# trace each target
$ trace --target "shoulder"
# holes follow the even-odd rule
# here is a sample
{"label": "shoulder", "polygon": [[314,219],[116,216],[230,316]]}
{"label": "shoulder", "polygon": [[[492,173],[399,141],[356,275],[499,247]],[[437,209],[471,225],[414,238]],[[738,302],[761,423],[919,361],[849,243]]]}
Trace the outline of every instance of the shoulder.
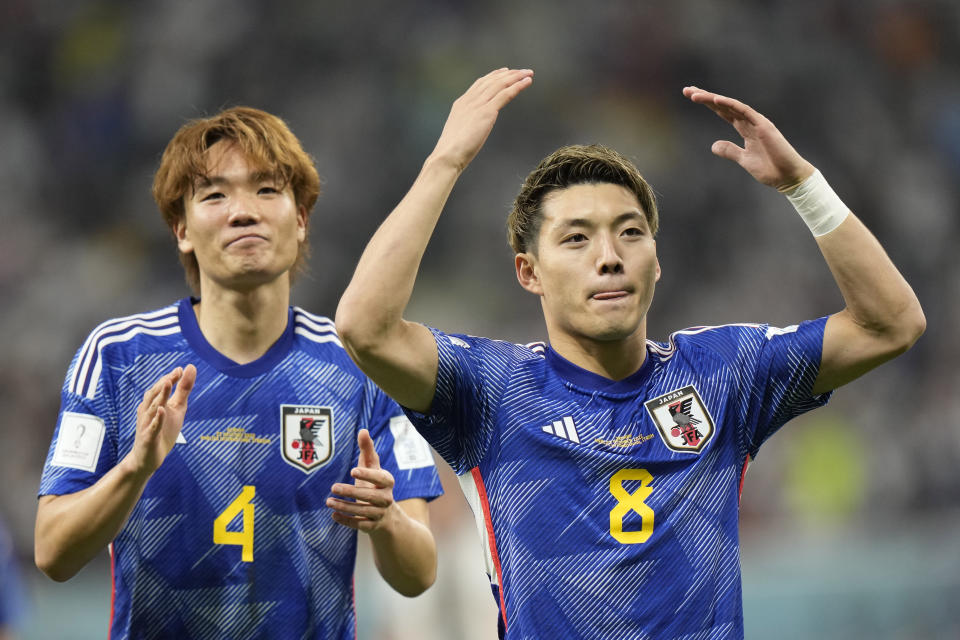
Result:
{"label": "shoulder", "polygon": [[679,353],[707,352],[727,361],[734,360],[745,349],[758,348],[765,339],[769,339],[773,331],[787,331],[791,328],[783,329],[773,328],[766,324],[748,323],[733,323],[724,325],[691,327],[670,333],[666,342],[647,341],[648,349],[663,360],[669,360]]}
{"label": "shoulder", "polygon": [[465,334],[447,334],[435,329],[431,329],[437,339],[441,349],[447,344],[452,351],[462,350],[462,353],[471,355],[475,358],[489,363],[493,362],[519,364],[530,362],[544,362],[545,356],[546,342],[534,342],[522,344]]}
{"label": "shoulder", "polygon": [[338,335],[333,321],[328,317],[311,313],[299,307],[292,307],[293,313],[294,334],[303,340],[319,345],[325,345],[329,348],[345,352]]}
{"label": "shoulder", "polygon": [[125,359],[140,350],[144,342],[179,340],[181,332],[177,302],[165,307],[151,311],[110,319],[97,326],[89,335],[78,352],[72,366],[73,372],[68,378],[68,390],[79,395],[84,395],[91,391],[90,386],[95,385],[104,359]]}
{"label": "shoulder", "polygon": [[325,363],[333,365],[342,371],[348,371],[360,377],[366,378],[347,353],[337,333],[333,320],[327,317],[309,312],[299,307],[292,307],[293,329],[295,348],[305,357],[309,358],[316,363]]}

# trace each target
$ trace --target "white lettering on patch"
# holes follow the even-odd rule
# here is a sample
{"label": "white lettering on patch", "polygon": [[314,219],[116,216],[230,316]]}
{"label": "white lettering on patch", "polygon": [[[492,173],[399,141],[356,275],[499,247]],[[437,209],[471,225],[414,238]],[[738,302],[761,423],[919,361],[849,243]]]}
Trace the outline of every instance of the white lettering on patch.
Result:
{"label": "white lettering on patch", "polygon": [[432,466],[434,462],[429,445],[415,429],[407,417],[402,415],[390,418],[390,429],[394,438],[394,444],[393,449],[398,469],[403,470]]}
{"label": "white lettering on patch", "polygon": [[95,471],[99,457],[105,433],[105,425],[102,419],[93,415],[68,412],[63,412],[58,438],[53,457],[50,466],[74,468],[91,472]]}

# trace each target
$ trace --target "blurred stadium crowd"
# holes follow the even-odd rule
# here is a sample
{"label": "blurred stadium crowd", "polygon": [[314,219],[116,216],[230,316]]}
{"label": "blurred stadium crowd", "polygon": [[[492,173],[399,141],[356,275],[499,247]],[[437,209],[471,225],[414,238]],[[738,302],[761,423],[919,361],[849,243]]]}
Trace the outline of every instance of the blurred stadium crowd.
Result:
{"label": "blurred stadium crowd", "polygon": [[[325,189],[313,214],[311,270],[295,287],[293,303],[330,317],[367,238],[408,186],[439,133],[451,101],[486,70],[505,65],[535,68],[535,84],[504,112],[487,145],[456,188],[426,258],[410,316],[443,328],[523,342],[544,338],[538,304],[515,283],[503,222],[520,181],[541,157],[563,143],[609,143],[635,160],[661,198],[659,252],[663,273],[648,324],[652,339],[690,325],[753,321],[784,325],[837,311],[842,302],[809,234],[785,201],[708,151],[715,138],[728,137],[727,124],[681,98],[681,88],[690,83],[742,99],[770,117],[880,239],[920,297],[928,319],[927,333],[908,354],[838,392],[829,406],[789,425],[763,449],[747,478],[742,514],[747,634],[761,598],[763,552],[782,559],[791,540],[822,559],[853,540],[866,551],[862,565],[880,566],[929,543],[943,574],[926,582],[913,576],[889,597],[927,602],[931,610],[903,612],[870,638],[960,638],[960,546],[953,532],[960,523],[960,128],[960,5],[953,0],[786,1],[778,0],[643,2],[512,1],[318,2],[195,0],[164,2],[5,0],[0,3],[0,296],[0,404],[3,416],[0,509],[27,582],[33,585],[32,538],[36,488],[56,418],[65,367],[88,332],[104,319],[161,306],[187,293],[173,243],[149,195],[152,174],[166,141],[185,120],[239,103],[262,107],[285,118],[317,161]],[[454,481],[434,508],[442,571],[435,608],[416,603],[440,637],[467,637],[486,587],[473,570],[456,570],[464,555],[478,555],[477,541]],[[384,630],[395,618],[362,602],[365,590],[358,586],[362,638],[428,637]],[[469,572],[479,588],[463,593],[452,584]],[[33,588],[33,612],[48,610],[44,592]],[[54,592],[65,598],[77,592],[69,582]],[[44,637],[28,619],[24,636]],[[857,583],[840,597],[858,598]]]}

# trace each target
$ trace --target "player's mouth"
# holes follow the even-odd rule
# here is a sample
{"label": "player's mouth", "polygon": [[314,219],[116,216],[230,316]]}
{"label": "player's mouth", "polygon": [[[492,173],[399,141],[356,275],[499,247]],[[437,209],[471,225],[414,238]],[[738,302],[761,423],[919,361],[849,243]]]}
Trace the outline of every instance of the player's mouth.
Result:
{"label": "player's mouth", "polygon": [[630,295],[630,291],[623,289],[617,290],[608,290],[596,292],[591,295],[591,299],[599,301],[614,301],[623,299]]}
{"label": "player's mouth", "polygon": [[257,234],[246,234],[230,240],[226,243],[225,247],[240,247],[255,244],[260,242],[264,242],[267,240],[264,236]]}

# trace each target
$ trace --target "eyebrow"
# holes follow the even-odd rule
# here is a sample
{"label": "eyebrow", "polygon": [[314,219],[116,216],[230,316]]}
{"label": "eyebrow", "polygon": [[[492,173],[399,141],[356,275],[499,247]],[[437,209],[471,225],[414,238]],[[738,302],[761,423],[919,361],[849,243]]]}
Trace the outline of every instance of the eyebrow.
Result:
{"label": "eyebrow", "polygon": [[[556,228],[565,229],[575,227],[579,227],[592,228],[596,226],[595,222],[586,218],[571,218],[559,222]],[[639,219],[646,223],[646,217],[639,211],[634,210],[625,212],[617,216],[612,222],[613,226],[621,224],[629,220]]]}
{"label": "eyebrow", "polygon": [[[199,175],[194,182],[194,190],[204,188],[229,184],[231,181],[224,176],[216,175],[212,176],[204,175]],[[248,183],[252,184],[271,181],[278,181],[278,176],[275,172],[262,170],[252,172],[249,176]]]}

